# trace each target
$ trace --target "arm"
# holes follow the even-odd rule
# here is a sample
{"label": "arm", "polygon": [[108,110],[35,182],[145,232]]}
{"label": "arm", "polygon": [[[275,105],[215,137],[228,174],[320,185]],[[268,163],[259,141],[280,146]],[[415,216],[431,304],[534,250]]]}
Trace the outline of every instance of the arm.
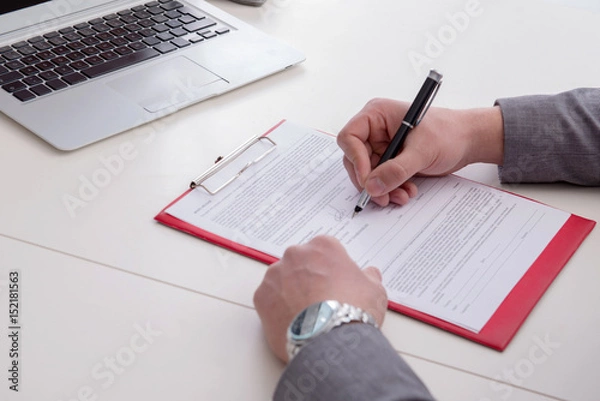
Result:
{"label": "arm", "polygon": [[[274,400],[326,400],[330,401],[354,399],[379,401],[396,400],[432,400],[425,387],[395,351],[379,330],[370,325],[362,323],[348,323],[333,329],[312,339],[300,349],[282,376],[275,392]],[[288,248],[281,259],[269,267],[262,282],[255,293],[254,301],[269,347],[283,362],[288,362],[286,347],[286,331],[295,316],[305,308],[314,303],[329,299],[349,304],[368,312],[381,327],[387,306],[387,298],[380,271],[372,266],[362,270],[352,261],[340,242],[332,237],[319,236],[305,244]]]}
{"label": "arm", "polygon": [[366,324],[346,324],[316,338],[302,349],[290,363],[284,372],[277,386],[273,401],[296,400],[334,401],[339,400],[402,401],[430,401],[434,400],[424,385],[407,364],[403,361],[378,329]]}
{"label": "arm", "polygon": [[415,175],[442,175],[451,173],[469,164],[477,162],[492,163],[502,166],[499,171],[501,182],[545,182],[562,181],[585,185],[600,185],[600,89],[578,89],[552,96],[529,96],[497,100],[495,107],[461,110],[431,108],[423,120],[408,136],[403,150],[393,159],[375,168],[376,164],[408,109],[408,103],[385,99],[373,99],[345,125],[338,135],[338,143],[344,152],[344,164],[354,185],[361,191],[364,187],[381,207],[391,202],[405,205],[418,191],[409,179]]}
{"label": "arm", "polygon": [[459,110],[431,107],[420,124],[411,131],[407,138],[403,149],[396,157],[376,167],[379,159],[395,133],[409,107],[409,103],[385,99],[375,99],[368,102],[363,109],[346,124],[338,135],[337,142],[344,152],[344,164],[354,185],[360,190],[364,187],[378,205],[385,206],[390,202],[404,205],[417,194],[417,188],[409,179],[415,175],[444,175],[454,172],[471,163],[480,162],[501,164],[503,152],[503,134],[502,115],[499,107]]}
{"label": "arm", "polygon": [[563,181],[583,185],[600,185],[600,89],[578,89],[554,95],[543,95],[501,99],[496,102],[501,107],[504,123],[504,155],[503,166],[499,169],[501,181],[507,183],[530,182],[552,182]]}

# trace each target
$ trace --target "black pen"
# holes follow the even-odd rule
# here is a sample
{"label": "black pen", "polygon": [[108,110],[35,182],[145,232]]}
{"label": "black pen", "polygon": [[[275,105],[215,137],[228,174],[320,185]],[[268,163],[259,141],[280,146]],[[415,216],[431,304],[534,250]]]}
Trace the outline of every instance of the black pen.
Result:
{"label": "black pen", "polygon": [[[422,119],[432,102],[441,84],[443,75],[432,69],[429,73],[415,99],[409,108],[401,124],[389,145],[381,157],[377,165],[378,166],[396,156],[402,147],[405,140],[410,130],[417,126]],[[363,190],[354,209],[353,217],[364,209],[371,198],[367,191]]]}

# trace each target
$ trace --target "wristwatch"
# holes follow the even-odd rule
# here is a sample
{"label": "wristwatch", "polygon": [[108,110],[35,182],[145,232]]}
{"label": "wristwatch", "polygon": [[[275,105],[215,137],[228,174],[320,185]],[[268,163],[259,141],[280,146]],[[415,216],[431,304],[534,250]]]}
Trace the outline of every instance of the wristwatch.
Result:
{"label": "wristwatch", "polygon": [[346,323],[359,322],[370,324],[377,328],[378,326],[374,318],[368,313],[357,307],[344,303],[333,300],[326,300],[312,305],[300,312],[292,321],[287,332],[287,352],[290,360],[294,357],[305,344],[317,336],[328,332],[336,327]]}

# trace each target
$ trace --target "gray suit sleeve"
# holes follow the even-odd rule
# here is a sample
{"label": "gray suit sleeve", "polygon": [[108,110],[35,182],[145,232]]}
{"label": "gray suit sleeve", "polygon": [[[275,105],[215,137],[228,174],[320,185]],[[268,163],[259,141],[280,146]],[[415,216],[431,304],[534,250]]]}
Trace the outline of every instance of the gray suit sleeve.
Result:
{"label": "gray suit sleeve", "polygon": [[495,102],[501,108],[504,121],[504,161],[499,170],[500,180],[505,183],[544,182],[555,182],[562,181],[582,185],[600,185],[600,89],[588,89],[582,88],[554,95],[540,95],[501,99]]}
{"label": "gray suit sleeve", "polygon": [[434,400],[428,390],[412,370],[397,353],[379,330],[368,324],[356,323],[343,325],[316,338],[303,347],[286,368],[276,388],[274,396],[275,401],[314,401],[318,400],[329,401],[343,400],[396,401],[430,401]]}

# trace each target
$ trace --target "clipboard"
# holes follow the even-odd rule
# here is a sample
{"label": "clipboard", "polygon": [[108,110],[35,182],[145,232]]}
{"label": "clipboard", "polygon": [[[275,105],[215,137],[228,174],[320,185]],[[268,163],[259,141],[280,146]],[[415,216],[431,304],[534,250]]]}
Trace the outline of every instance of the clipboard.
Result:
{"label": "clipboard", "polygon": [[[452,323],[395,302],[389,301],[387,308],[498,351],[503,351],[508,345],[534,307],[580,245],[595,226],[595,222],[570,213],[569,218],[506,297],[484,326],[479,332],[474,332]],[[260,162],[278,146],[275,141],[265,138],[286,121],[284,119],[262,136],[254,137],[223,158],[219,158],[214,166],[191,182],[190,188],[159,212],[155,218],[160,223],[269,265],[279,259],[261,251],[221,236],[172,216],[165,211],[195,188],[199,187],[210,193],[216,194],[236,179],[249,167]],[[207,180],[234,164],[234,160],[238,160],[237,166],[230,167],[233,174],[221,179],[220,185],[206,187]],[[247,157],[246,152],[257,143],[261,143],[264,149]]]}

